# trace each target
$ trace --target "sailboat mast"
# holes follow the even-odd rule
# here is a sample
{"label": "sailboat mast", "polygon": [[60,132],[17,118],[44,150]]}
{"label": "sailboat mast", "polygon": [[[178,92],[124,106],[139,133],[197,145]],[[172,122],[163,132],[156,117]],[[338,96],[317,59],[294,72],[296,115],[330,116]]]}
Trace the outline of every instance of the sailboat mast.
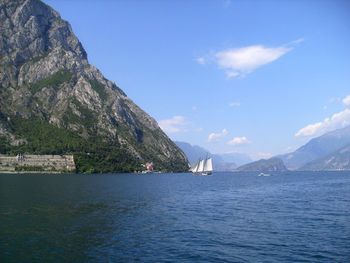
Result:
{"label": "sailboat mast", "polygon": [[199,160],[195,168],[195,173],[197,173],[200,165],[201,160],[199,157]]}
{"label": "sailboat mast", "polygon": [[207,159],[207,157],[204,161],[203,166],[203,171],[201,172],[205,172],[206,171]]}

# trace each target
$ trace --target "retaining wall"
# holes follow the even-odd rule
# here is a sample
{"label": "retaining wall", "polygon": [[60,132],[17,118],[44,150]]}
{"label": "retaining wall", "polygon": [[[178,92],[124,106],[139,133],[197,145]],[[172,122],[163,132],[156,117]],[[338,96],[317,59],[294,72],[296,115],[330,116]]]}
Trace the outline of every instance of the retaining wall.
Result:
{"label": "retaining wall", "polygon": [[75,171],[75,164],[74,160],[73,155],[22,155],[22,157],[12,156],[8,156],[0,155],[0,172],[4,172],[9,171],[9,172],[20,171],[38,171],[67,172],[71,172]]}

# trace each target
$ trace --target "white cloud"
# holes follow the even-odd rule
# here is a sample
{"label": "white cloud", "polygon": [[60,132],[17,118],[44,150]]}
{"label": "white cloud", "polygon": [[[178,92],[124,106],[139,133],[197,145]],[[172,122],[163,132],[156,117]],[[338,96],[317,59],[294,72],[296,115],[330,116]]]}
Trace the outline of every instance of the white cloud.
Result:
{"label": "white cloud", "polygon": [[158,122],[160,127],[164,132],[169,133],[177,133],[186,131],[186,127],[187,123],[186,118],[182,116],[175,116],[170,119],[161,120]]}
{"label": "white cloud", "polygon": [[235,137],[231,140],[227,142],[229,143],[226,144],[237,146],[240,145],[244,145],[252,143],[244,136],[240,137]]}
{"label": "white cloud", "polygon": [[345,99],[344,97],[342,101],[345,106],[350,106],[350,95],[346,96]]}
{"label": "white cloud", "polygon": [[308,125],[299,130],[295,135],[295,137],[308,137],[320,135],[326,132],[340,128],[350,125],[350,109],[345,109],[342,111],[334,114],[330,117],[325,118],[323,121]]}
{"label": "white cloud", "polygon": [[229,133],[227,129],[223,129],[221,132],[217,133],[210,133],[208,136],[208,142],[218,141],[220,138],[224,137]]}
{"label": "white cloud", "polygon": [[229,103],[229,107],[238,107],[242,104],[241,103],[237,101],[235,102],[231,102]]}
{"label": "white cloud", "polygon": [[304,127],[298,131],[295,135],[295,137],[305,137],[312,136],[320,132],[320,131],[323,127],[323,123],[321,122],[317,122],[319,123],[310,124]]}
{"label": "white cloud", "polygon": [[213,62],[225,71],[227,78],[243,77],[248,74],[252,72],[258,68],[262,66],[270,63],[278,59],[289,52],[294,49],[294,47],[305,40],[301,38],[294,41],[288,43],[284,45],[276,47],[266,47],[262,45],[253,45],[244,47],[228,49],[216,52],[205,57],[199,57],[195,60],[200,64],[207,64]]}
{"label": "white cloud", "polygon": [[221,51],[215,54],[217,63],[220,68],[224,69],[226,74],[228,78],[234,78],[239,76],[243,76],[266,64],[270,63],[276,60],[291,50],[292,49],[284,46],[273,48],[265,47],[261,45],[254,45],[256,46],[251,46]]}

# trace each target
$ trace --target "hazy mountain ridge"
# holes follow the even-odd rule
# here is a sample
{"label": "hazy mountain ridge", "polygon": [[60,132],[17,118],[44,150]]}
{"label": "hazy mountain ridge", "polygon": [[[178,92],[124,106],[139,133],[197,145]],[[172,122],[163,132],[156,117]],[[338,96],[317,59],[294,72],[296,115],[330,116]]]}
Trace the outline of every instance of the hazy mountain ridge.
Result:
{"label": "hazy mountain ridge", "polygon": [[153,161],[157,168],[172,170],[187,170],[187,159],[181,151],[165,134],[159,127],[156,121],[131,101],[121,89],[107,79],[93,66],[89,64],[86,52],[66,21],[62,20],[57,12],[39,0],[0,0],[0,26],[1,30],[0,45],[0,147],[1,153],[29,152],[34,153],[60,153],[71,152],[76,153],[78,169],[85,171],[91,169],[98,171],[119,170],[123,169],[130,170],[135,168],[140,162]]}
{"label": "hazy mountain ridge", "polygon": [[299,169],[308,163],[324,157],[344,147],[350,143],[350,126],[329,132],[323,135],[310,140],[310,141],[295,151],[291,153],[277,156],[275,157],[281,158],[284,162],[287,168],[293,170]]}
{"label": "hazy mountain ridge", "polygon": [[[256,171],[274,169],[283,171],[288,169],[295,170],[343,170],[350,169],[349,165],[350,161],[350,154],[347,155],[350,143],[350,126],[344,128],[338,129],[327,133],[323,135],[312,139],[304,145],[299,148],[294,152],[287,154],[277,156],[267,160],[264,159],[254,162],[248,160],[242,165],[238,162],[230,162],[231,159],[237,160],[236,156],[229,154],[211,154],[205,149],[198,146],[193,146],[187,143],[180,142],[176,142],[179,147],[184,151],[191,163],[196,162],[199,158],[203,158],[207,155],[213,157],[214,161],[214,167],[218,171],[249,170]],[[245,154],[240,156],[244,158]]]}
{"label": "hazy mountain ridge", "polygon": [[263,159],[253,162],[243,165],[237,168],[237,171],[242,171],[261,172],[280,172],[287,171],[287,169],[284,164],[282,160],[274,157],[274,158],[267,159]]}
{"label": "hazy mountain ridge", "polygon": [[234,171],[237,166],[251,161],[250,157],[244,154],[238,153],[214,154],[211,153],[207,150],[199,146],[190,144],[185,142],[175,141],[177,145],[186,155],[190,163],[193,164],[197,162],[200,158],[204,158],[207,156],[213,158],[213,162],[214,170],[219,171]]}
{"label": "hazy mountain ridge", "polygon": [[175,143],[185,154],[190,164],[193,164],[197,162],[200,158],[204,158],[207,156],[212,157],[213,155],[207,150],[199,146],[190,144],[185,142],[175,141]]}
{"label": "hazy mountain ridge", "polygon": [[318,159],[312,162],[308,163],[299,169],[300,170],[307,170],[316,171],[325,170],[329,171],[336,170],[350,170],[350,144],[324,157]]}

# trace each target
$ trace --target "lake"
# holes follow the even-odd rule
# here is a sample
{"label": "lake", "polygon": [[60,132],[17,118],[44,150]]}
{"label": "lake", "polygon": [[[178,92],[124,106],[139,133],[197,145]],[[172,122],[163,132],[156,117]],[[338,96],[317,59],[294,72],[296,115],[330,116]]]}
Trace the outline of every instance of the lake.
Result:
{"label": "lake", "polygon": [[350,262],[350,172],[288,172],[260,178],[256,173],[215,173],[211,176],[193,176],[189,174],[157,174],[139,175],[129,174],[81,175],[12,175],[0,174],[0,262]]}

